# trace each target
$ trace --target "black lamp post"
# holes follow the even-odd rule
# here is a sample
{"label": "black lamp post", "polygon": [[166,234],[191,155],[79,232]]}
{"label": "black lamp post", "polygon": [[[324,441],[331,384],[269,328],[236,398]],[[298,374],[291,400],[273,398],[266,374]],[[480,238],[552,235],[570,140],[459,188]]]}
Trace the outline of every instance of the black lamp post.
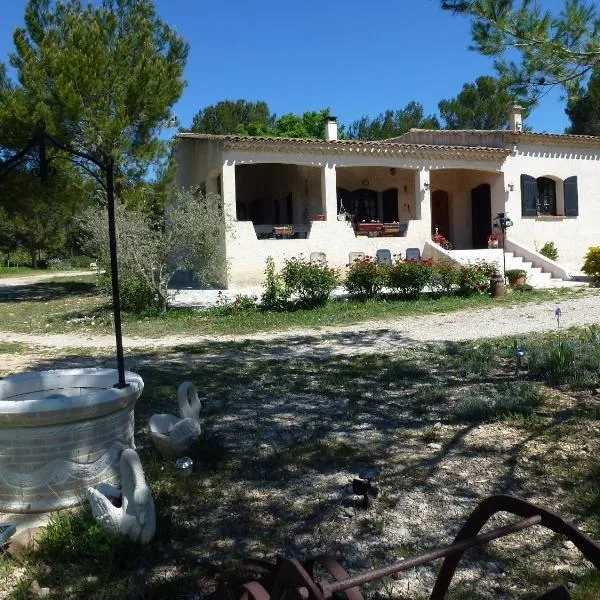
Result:
{"label": "black lamp post", "polygon": [[503,263],[503,272],[504,278],[506,273],[505,244],[505,236],[507,228],[513,225],[513,223],[508,217],[507,213],[501,212],[496,215],[494,222],[494,227],[499,228],[502,234]]}
{"label": "black lamp post", "polygon": [[[35,133],[22,150],[0,163],[0,178],[29,160],[33,154],[37,159],[39,172],[33,171],[41,177],[42,184],[47,184],[48,176],[54,173],[54,169],[49,164],[54,160],[60,159],[67,160],[84,170],[96,180],[104,190],[106,194],[108,215],[110,259],[114,321],[117,357],[118,381],[115,387],[122,388],[126,387],[123,353],[118,275],[117,251],[114,196],[114,158],[101,150],[94,155],[79,151],[62,143],[46,131],[44,122],[39,122]],[[46,143],[67,154],[58,154],[48,158],[46,152]],[[83,162],[77,159],[92,163],[103,173],[104,179],[100,177]]]}

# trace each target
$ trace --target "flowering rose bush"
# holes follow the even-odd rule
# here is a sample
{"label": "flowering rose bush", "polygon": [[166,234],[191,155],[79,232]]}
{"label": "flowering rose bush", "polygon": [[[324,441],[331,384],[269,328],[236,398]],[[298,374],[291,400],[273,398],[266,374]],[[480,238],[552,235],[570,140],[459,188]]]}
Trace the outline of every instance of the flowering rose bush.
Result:
{"label": "flowering rose bush", "polygon": [[308,261],[302,257],[295,257],[286,260],[281,275],[287,297],[296,297],[300,305],[312,307],[322,305],[326,302],[337,285],[339,277],[338,269],[330,268],[325,264]]}
{"label": "flowering rose bush", "polygon": [[465,296],[488,293],[490,286],[490,280],[496,269],[496,264],[484,261],[479,261],[475,263],[464,264],[459,267],[457,281],[459,288],[459,294]]}
{"label": "flowering rose bush", "polygon": [[381,293],[382,288],[386,285],[387,275],[387,270],[386,266],[376,261],[371,256],[367,256],[362,259],[357,259],[351,264],[347,265],[349,268],[344,285],[349,294],[363,299],[375,297]]}
{"label": "flowering rose bush", "polygon": [[388,267],[388,277],[387,284],[390,289],[404,297],[413,297],[419,295],[425,286],[429,284],[431,280],[433,272],[431,259],[421,260],[405,260],[397,259],[393,264]]}

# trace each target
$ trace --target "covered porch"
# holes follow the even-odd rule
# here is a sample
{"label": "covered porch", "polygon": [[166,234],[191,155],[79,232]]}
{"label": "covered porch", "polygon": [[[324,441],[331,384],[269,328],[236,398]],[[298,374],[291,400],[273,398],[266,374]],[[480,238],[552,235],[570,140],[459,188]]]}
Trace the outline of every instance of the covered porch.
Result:
{"label": "covered porch", "polygon": [[455,250],[487,249],[489,236],[500,234],[493,227],[494,217],[500,212],[504,212],[509,192],[505,188],[503,173],[468,169],[442,169],[430,171],[431,217],[431,235],[439,234],[444,236]]}

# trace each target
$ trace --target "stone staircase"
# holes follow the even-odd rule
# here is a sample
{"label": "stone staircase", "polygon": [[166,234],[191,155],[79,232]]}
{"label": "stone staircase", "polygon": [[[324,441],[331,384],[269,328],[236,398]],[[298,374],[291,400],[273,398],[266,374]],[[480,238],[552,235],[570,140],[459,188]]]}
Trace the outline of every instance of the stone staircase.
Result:
{"label": "stone staircase", "polygon": [[517,269],[521,269],[526,272],[526,282],[536,288],[547,288],[574,287],[584,285],[582,282],[558,279],[552,277],[551,273],[545,272],[539,267],[534,267],[532,263],[525,260],[521,257],[516,256],[513,252],[505,252],[506,270]]}

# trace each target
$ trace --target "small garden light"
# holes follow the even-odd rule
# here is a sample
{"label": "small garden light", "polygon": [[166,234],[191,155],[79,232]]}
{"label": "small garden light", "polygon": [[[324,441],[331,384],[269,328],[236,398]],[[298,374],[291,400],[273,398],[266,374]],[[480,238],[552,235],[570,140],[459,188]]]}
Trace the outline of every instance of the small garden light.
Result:
{"label": "small garden light", "polygon": [[175,461],[175,468],[179,476],[184,480],[188,495],[191,499],[192,495],[192,490],[190,480],[189,478],[192,472],[193,466],[193,462],[192,458],[188,457],[181,457]]}
{"label": "small garden light", "polygon": [[524,349],[520,347],[516,347],[515,349],[516,363],[516,369],[517,375],[522,366],[522,360],[525,354],[525,353]]}

